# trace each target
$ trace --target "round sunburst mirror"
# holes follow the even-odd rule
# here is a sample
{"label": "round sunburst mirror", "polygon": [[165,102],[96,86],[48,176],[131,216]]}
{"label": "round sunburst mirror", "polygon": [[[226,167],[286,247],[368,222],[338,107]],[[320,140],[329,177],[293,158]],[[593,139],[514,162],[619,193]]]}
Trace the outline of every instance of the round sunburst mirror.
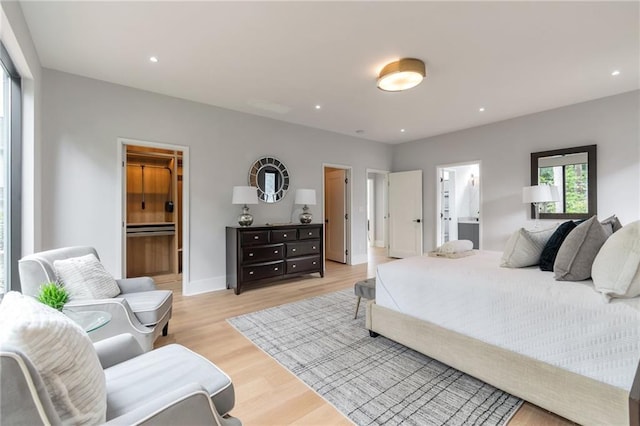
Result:
{"label": "round sunburst mirror", "polygon": [[284,197],[289,187],[290,179],[289,173],[284,163],[274,157],[265,156],[255,161],[251,167],[249,173],[249,184],[258,188],[258,199],[267,203],[275,203],[281,201]]}

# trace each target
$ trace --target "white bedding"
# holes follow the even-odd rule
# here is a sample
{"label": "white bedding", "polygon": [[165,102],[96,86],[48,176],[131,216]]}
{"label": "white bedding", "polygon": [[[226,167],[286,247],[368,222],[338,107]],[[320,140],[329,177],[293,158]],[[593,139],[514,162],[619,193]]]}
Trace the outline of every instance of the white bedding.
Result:
{"label": "white bedding", "polygon": [[423,256],[404,259],[379,265],[377,270],[376,291],[376,304],[398,311],[497,346],[612,385],[626,390],[630,390],[640,358],[640,298],[618,299],[605,303],[601,295],[594,290],[592,281],[570,282],[553,280],[553,272],[540,271],[538,267],[511,269],[499,267],[501,252],[481,251],[472,256],[456,259],[438,258]]}

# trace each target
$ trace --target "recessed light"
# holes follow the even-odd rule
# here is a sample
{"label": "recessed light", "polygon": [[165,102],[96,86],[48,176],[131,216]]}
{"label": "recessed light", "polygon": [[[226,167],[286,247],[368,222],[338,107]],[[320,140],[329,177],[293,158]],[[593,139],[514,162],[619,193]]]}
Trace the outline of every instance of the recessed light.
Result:
{"label": "recessed light", "polygon": [[317,104],[316,106],[315,104],[315,109],[317,110],[321,109],[321,105]]}
{"label": "recessed light", "polygon": [[479,110],[479,112],[484,112],[485,110],[485,108],[484,107],[480,107]]}
{"label": "recessed light", "polygon": [[159,61],[157,57],[155,56],[151,56],[149,59],[150,62],[154,63],[158,63]]}
{"label": "recessed light", "polygon": [[620,71],[619,70],[615,70],[611,72],[612,77],[613,76],[616,76],[620,75]]}
{"label": "recessed light", "polygon": [[404,133],[406,131],[403,127],[401,130],[400,128],[400,132]]}

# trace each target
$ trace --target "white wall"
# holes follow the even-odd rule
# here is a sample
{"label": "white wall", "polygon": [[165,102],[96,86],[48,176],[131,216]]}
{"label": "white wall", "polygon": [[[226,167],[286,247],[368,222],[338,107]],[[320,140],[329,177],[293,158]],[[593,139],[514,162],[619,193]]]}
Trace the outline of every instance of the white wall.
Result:
{"label": "white wall", "polygon": [[509,234],[519,227],[527,225],[529,207],[521,203],[521,188],[530,184],[530,153],[548,150],[593,144],[597,144],[598,216],[603,218],[616,213],[623,224],[640,219],[640,90],[627,93],[438,136],[394,146],[393,155],[393,171],[422,169],[424,178],[424,239],[425,251],[433,249],[436,239],[436,165],[466,162],[477,160],[482,162],[481,190],[482,200],[481,212],[483,249],[502,250]]}
{"label": "white wall", "polygon": [[[186,292],[221,289],[225,284],[225,226],[234,224],[241,207],[231,205],[232,186],[246,184],[249,167],[259,156],[272,155],[282,160],[291,172],[290,193],[278,204],[250,206],[256,224],[289,221],[295,188],[311,188],[322,194],[322,163],[352,165],[352,263],[366,262],[366,168],[390,169],[391,147],[387,145],[169,97],[51,70],[43,69],[43,172],[43,212],[42,241],[45,249],[82,243],[95,246],[108,270],[118,277],[117,260],[120,252],[117,223],[120,213],[117,208],[120,189],[117,184],[118,168],[117,137],[184,145],[190,147],[191,169],[190,239],[191,245],[190,281]],[[316,221],[321,220],[323,208],[320,195],[318,205],[310,207]]]}

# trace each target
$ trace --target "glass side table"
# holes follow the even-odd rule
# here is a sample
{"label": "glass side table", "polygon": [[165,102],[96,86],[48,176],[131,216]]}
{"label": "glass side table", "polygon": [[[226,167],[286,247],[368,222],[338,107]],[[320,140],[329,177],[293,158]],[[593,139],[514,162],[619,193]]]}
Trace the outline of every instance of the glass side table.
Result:
{"label": "glass side table", "polygon": [[111,314],[105,311],[75,311],[63,309],[63,313],[83,328],[88,333],[96,330],[107,324],[111,319]]}

